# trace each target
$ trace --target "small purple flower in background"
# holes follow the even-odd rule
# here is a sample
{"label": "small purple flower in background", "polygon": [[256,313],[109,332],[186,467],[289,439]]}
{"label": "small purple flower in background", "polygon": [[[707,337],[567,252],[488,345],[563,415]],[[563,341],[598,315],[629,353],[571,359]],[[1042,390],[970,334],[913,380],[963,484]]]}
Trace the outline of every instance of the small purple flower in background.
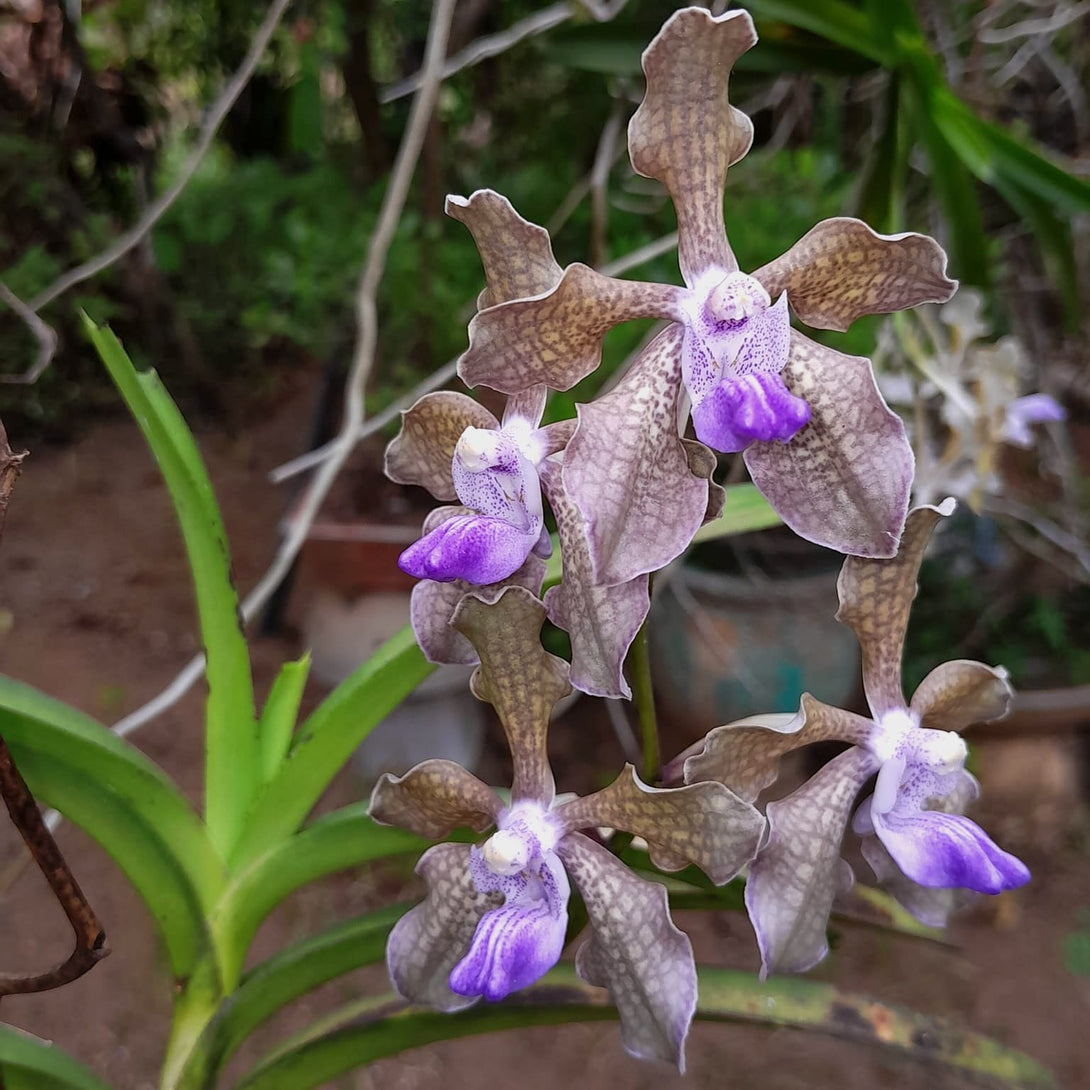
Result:
{"label": "small purple flower in background", "polygon": [[1002,717],[1009,709],[1011,691],[1005,670],[966,660],[943,663],[926,676],[907,705],[901,689],[901,662],[905,632],[923,551],[938,519],[953,512],[953,499],[938,507],[918,507],[909,514],[898,555],[890,561],[847,557],[839,579],[840,620],[854,629],[862,650],[864,687],[872,719],[823,704],[805,693],[796,716],[757,716],[713,730],[701,744],[671,762],[667,779],[683,774],[686,784],[716,779],[750,802],[776,779],[780,756],[812,742],[839,740],[853,744],[791,794],[768,805],[769,838],[748,870],[746,904],[758,938],[765,972],[806,970],[826,956],[826,923],[837,889],[851,882],[850,869],[840,857],[841,843],[852,806],[866,781],[877,772],[874,792],[859,806],[852,825],[863,838],[862,851],[879,879],[906,908],[925,923],[940,926],[969,891],[994,894],[1023,885],[1029,878],[1028,869],[961,813],[977,793],[976,781],[964,768],[967,748],[957,732],[973,723]]}
{"label": "small purple flower in background", "polygon": [[785,254],[749,275],[739,271],[724,229],[723,190],[727,168],[745,156],[753,139],[750,120],[726,101],[733,62],[757,41],[751,18],[738,10],[715,18],[701,8],[687,8],[673,14],[644,54],[647,92],[628,129],[633,169],[664,184],[677,210],[680,264],[686,288],[615,280],[576,263],[553,286],[537,295],[482,309],[470,324],[470,345],[459,366],[464,381],[508,391],[536,382],[567,390],[598,365],[603,335],[621,320],[654,316],[678,323],[660,336],[654,360],[639,362],[613,391],[580,410],[579,425],[565,453],[564,483],[587,524],[596,581],[617,584],[669,562],[687,545],[704,514],[680,444],[678,394],[688,393],[697,438],[721,451],[743,451],[753,480],[790,527],[807,539],[856,555],[894,556],[907,509],[913,459],[901,422],[881,400],[869,361],[836,352],[790,330],[787,305],[809,326],[845,330],[857,317],[948,299],[956,285],[945,276],[946,255],[932,239],[913,233],[882,237],[856,219],[822,221]]}
{"label": "small purple flower in background", "polygon": [[468,594],[456,610],[452,624],[475,646],[481,664],[472,681],[473,692],[496,707],[511,748],[514,772],[510,804],[456,763],[426,760],[401,777],[384,775],[372,794],[371,815],[378,822],[398,825],[425,837],[442,838],[461,825],[482,833],[494,825],[497,829],[482,845],[439,844],[423,854],[416,869],[427,885],[427,898],[399,921],[388,938],[387,963],[395,989],[405,998],[450,1012],[479,999],[499,1000],[539,979],[560,957],[567,927],[570,880],[579,889],[587,908],[591,932],[577,953],[576,970],[587,983],[608,988],[619,1011],[625,1048],[636,1057],[667,1060],[683,1068],[683,1045],[696,1003],[696,974],[690,942],[669,920],[666,887],[637,877],[601,844],[578,831],[604,826],[631,832],[646,839],[652,861],[667,871],[695,863],[716,883],[726,883],[753,857],[765,829],[762,815],[719,783],[705,783],[674,789],[652,789],[640,783],[630,765],[612,785],[590,796],[557,803],[545,749],[549,717],[554,703],[569,691],[567,664],[542,650],[538,636],[545,609],[528,590],[511,586],[492,603]]}
{"label": "small purple flower in background", "polygon": [[1001,433],[1002,440],[1010,444],[1026,449],[1032,448],[1035,441],[1034,436],[1030,429],[1030,425],[1046,422],[1058,422],[1066,419],[1066,411],[1051,395],[1036,393],[1017,398],[1008,405]]}

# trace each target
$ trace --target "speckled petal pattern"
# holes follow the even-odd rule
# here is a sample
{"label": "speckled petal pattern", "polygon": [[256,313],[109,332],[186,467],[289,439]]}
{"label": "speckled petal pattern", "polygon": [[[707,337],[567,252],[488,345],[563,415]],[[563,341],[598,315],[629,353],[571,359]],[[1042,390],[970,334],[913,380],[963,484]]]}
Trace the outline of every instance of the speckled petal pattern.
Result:
{"label": "speckled petal pattern", "polygon": [[820,222],[784,254],[752,273],[773,297],[786,290],[792,308],[803,322],[816,328],[846,331],[859,316],[899,311],[928,302],[946,303],[958,286],[946,276],[946,254],[933,238],[913,232],[884,237],[858,219],[839,217]]}
{"label": "speckled petal pattern", "polygon": [[554,459],[541,465],[541,481],[557,521],[564,575],[561,583],[547,591],[544,600],[550,621],[569,634],[572,646],[571,683],[580,690],[591,695],[614,698],[631,697],[631,690],[623,676],[623,664],[628,650],[648,612],[650,601],[647,575],[640,575],[624,583],[607,586],[595,582],[582,519],[566,490],[560,466]]}
{"label": "speckled petal pattern", "polygon": [[447,837],[455,828],[465,827],[481,833],[493,824],[501,808],[501,801],[490,788],[456,763],[446,760],[432,759],[418,764],[402,776],[383,773],[372,793],[368,815],[379,824],[394,825],[430,839]]}
{"label": "speckled petal pattern", "polygon": [[556,815],[568,830],[604,826],[632,833],[647,841],[652,862],[664,870],[678,870],[690,863],[700,868],[718,885],[729,881],[756,855],[766,824],[759,812],[719,783],[706,782],[683,788],[656,789],[643,784],[629,764],[611,785],[596,793],[564,804]]}
{"label": "speckled petal pattern", "polygon": [[788,797],[768,805],[769,840],[750,867],[745,890],[746,905],[756,933],[762,957],[762,978],[772,972],[804,972],[820,961],[827,952],[826,926],[838,883],[841,842],[852,804],[867,778],[877,769],[877,762],[867,751],[854,747],[834,759]]}
{"label": "speckled petal pattern", "polygon": [[975,723],[1000,719],[1008,713],[1013,699],[1013,693],[1006,670],[970,660],[954,660],[939,665],[925,677],[913,695],[909,708],[921,719],[921,726],[960,731]]}
{"label": "speckled petal pattern", "polygon": [[452,623],[473,645],[481,660],[470,685],[478,699],[492,703],[505,729],[514,765],[512,799],[532,798],[547,806],[553,798],[554,784],[546,753],[546,736],[551,712],[555,703],[570,691],[567,663],[543,650],[538,636],[546,615],[544,605],[522,587],[509,587],[493,602],[487,602],[475,595],[466,595],[455,612]]}
{"label": "speckled petal pattern", "polygon": [[684,760],[683,771],[685,783],[713,780],[723,783],[746,801],[754,801],[762,790],[776,781],[780,758],[786,753],[806,745],[821,741],[838,740],[857,744],[867,740],[873,729],[873,723],[862,717],[816,700],[810,693],[802,696],[798,713],[793,716],[754,716],[713,729],[706,737],[702,748]]}
{"label": "speckled petal pattern", "polygon": [[914,460],[901,419],[887,407],[879,391],[868,359],[841,354],[793,331],[790,357],[782,375],[790,392],[810,404],[811,420],[790,442],[756,442],[743,455],[753,480],[788,526],[803,538],[838,551],[861,556],[892,557],[896,552],[908,507]]}
{"label": "speckled petal pattern", "polygon": [[499,303],[548,291],[559,281],[562,270],[554,258],[548,231],[526,220],[516,212],[508,199],[491,189],[476,190],[469,198],[452,195],[447,197],[445,210],[447,215],[465,224],[473,236],[484,267],[487,286],[477,302],[480,309]]}
{"label": "speckled petal pattern", "polygon": [[395,990],[406,1000],[453,1012],[471,1005],[477,1000],[455,994],[449,987],[450,971],[467,951],[481,916],[489,909],[497,906],[503,899],[497,894],[481,894],[472,883],[468,864],[470,846],[461,844],[439,844],[426,851],[417,864],[416,871],[427,884],[427,899],[404,915],[391,931],[387,946],[387,967]]}
{"label": "speckled petal pattern", "polygon": [[724,233],[723,190],[727,168],[745,155],[752,143],[753,129],[749,118],[727,102],[728,83],[735,60],[755,44],[757,39],[750,14],[738,10],[715,18],[704,10],[692,7],[675,12],[644,52],[642,63],[647,85],[645,96],[629,125],[628,142],[634,171],[662,182],[670,193],[678,216],[680,266],[686,283],[691,286],[702,272],[713,266],[729,272],[738,268]]}
{"label": "speckled petal pattern", "polygon": [[856,557],[846,558],[837,583],[840,605],[836,618],[853,629],[862,651],[864,687],[869,705],[876,720],[888,711],[906,707],[901,682],[901,665],[905,635],[912,603],[916,593],[918,572],[928,540],[936,523],[954,511],[954,501],[949,499],[937,507],[928,505],[916,508],[908,515],[899,551],[895,557],[881,561]]}
{"label": "speckled petal pattern", "polygon": [[684,1072],[684,1042],[696,1007],[697,979],[690,941],[670,920],[665,886],[637,878],[606,849],[578,833],[570,833],[557,847],[571,878],[582,894],[590,921],[590,933],[577,952],[576,970],[585,982],[608,989],[620,1016],[622,1039],[626,1050],[636,1058],[667,1061]]}
{"label": "speckled petal pattern", "polygon": [[708,481],[690,470],[688,451],[678,435],[678,400],[681,394],[680,367],[681,326],[673,324],[652,341],[613,390],[588,405],[579,405],[579,425],[564,454],[563,483],[585,520],[594,580],[607,585],[624,583],[638,575],[660,569],[683,552],[702,523],[708,504]]}
{"label": "speckled petal pattern", "polygon": [[676,318],[681,316],[684,292],[679,287],[613,279],[579,263],[568,266],[556,287],[545,294],[512,300],[479,312],[469,323],[469,347],[459,360],[458,373],[469,387],[483,384],[509,394],[539,383],[555,390],[568,390],[600,364],[602,338],[615,324],[635,318]]}
{"label": "speckled petal pattern", "polygon": [[385,475],[397,483],[423,486],[439,500],[450,501],[457,498],[451,471],[455,446],[467,427],[494,429],[500,424],[490,412],[467,395],[453,391],[438,391],[425,395],[403,413],[401,431],[388,445],[385,455]]}

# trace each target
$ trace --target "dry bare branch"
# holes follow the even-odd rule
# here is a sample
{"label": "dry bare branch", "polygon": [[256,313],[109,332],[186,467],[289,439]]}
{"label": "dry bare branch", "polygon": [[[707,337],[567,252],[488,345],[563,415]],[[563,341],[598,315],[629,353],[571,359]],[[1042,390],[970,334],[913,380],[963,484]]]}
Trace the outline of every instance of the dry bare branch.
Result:
{"label": "dry bare branch", "polygon": [[[30,320],[28,314],[36,315],[40,310],[76,285],[92,278],[112,265],[140,243],[185,189],[211,145],[220,127],[252,75],[291,0],[272,0],[264,19],[259,27],[239,68],[208,110],[196,142],[171,185],[149,206],[137,222],[100,253],[67,271],[27,303],[9,298],[10,292],[0,295],[32,329],[41,344],[45,345],[38,329]],[[24,376],[5,377],[5,381],[32,383],[49,365],[53,348],[43,362],[42,353]]]}
{"label": "dry bare branch", "polygon": [[[104,931],[45,823],[34,799],[5,741],[0,736],[0,792],[12,820],[70,923],[75,937],[74,950],[63,963],[43,973],[31,975],[0,973],[0,996],[40,992],[58,987],[83,975],[108,953]],[[0,422],[0,539],[3,532],[9,498],[26,456],[25,452],[16,454],[10,448],[4,428]]]}

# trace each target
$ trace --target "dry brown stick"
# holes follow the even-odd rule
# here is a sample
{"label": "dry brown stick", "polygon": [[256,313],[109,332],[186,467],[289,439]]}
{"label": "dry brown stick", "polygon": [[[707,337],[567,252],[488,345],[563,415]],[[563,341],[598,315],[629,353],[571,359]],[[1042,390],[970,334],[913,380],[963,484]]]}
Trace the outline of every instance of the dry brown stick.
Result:
{"label": "dry brown stick", "polygon": [[[75,937],[75,948],[63,963],[43,973],[30,976],[0,973],[0,996],[47,991],[77,979],[108,953],[104,931],[43,819],[37,805],[4,740],[0,736],[0,792],[12,820],[70,923]],[[3,532],[9,498],[27,453],[14,453],[9,446],[4,426],[0,422],[0,540]]]}

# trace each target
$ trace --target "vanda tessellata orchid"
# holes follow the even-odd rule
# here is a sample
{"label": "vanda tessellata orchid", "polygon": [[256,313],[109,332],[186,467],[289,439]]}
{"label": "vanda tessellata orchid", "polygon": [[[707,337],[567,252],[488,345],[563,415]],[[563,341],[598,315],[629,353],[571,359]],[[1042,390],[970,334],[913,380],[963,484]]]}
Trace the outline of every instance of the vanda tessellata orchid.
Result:
{"label": "vanda tessellata orchid", "polygon": [[[950,298],[956,284],[945,276],[946,256],[932,238],[912,233],[881,237],[857,219],[822,221],[785,254],[750,274],[740,272],[724,229],[723,190],[727,168],[746,155],[752,140],[752,123],[726,100],[729,76],[735,60],[757,41],[751,18],[739,10],[715,17],[701,8],[686,8],[673,14],[643,55],[647,92],[629,127],[629,149],[634,171],[663,183],[677,211],[680,265],[685,287],[617,280],[575,263],[548,291],[481,310],[470,324],[470,345],[459,365],[464,381],[511,392],[536,382],[566,390],[598,366],[603,335],[618,322],[642,316],[672,320],[654,360],[636,364],[614,390],[579,410],[579,425],[567,449],[563,474],[568,491],[587,522],[595,577],[607,585],[664,565],[687,545],[704,514],[680,451],[676,393],[685,392],[698,439],[721,452],[744,451],[750,475],[787,524],[803,537],[853,555],[894,556],[907,509],[913,461],[903,426],[882,400],[868,360],[841,354],[790,329],[788,307],[811,327],[844,330],[861,315],[883,313]],[[645,532],[660,521],[670,524],[667,534]]]}
{"label": "vanda tessellata orchid", "polygon": [[[440,500],[459,499],[464,506],[438,508],[426,519],[424,536],[401,555],[401,568],[421,579],[412,596],[412,623],[420,645],[431,662],[476,662],[472,645],[450,627],[449,620],[461,597],[474,586],[493,597],[507,584],[518,584],[536,593],[541,589],[549,540],[543,529],[542,490],[556,519],[564,560],[562,582],[545,595],[549,619],[571,635],[573,684],[589,694],[614,697],[631,695],[621,669],[625,655],[650,606],[646,571],[613,585],[595,581],[583,515],[569,497],[562,472],[563,451],[575,427],[573,420],[539,427],[548,390],[539,382],[512,391],[501,422],[468,396],[448,390],[425,395],[403,415],[402,430],[386,451],[386,473],[397,482],[424,486]],[[505,198],[492,191],[480,189],[468,198],[448,197],[447,213],[469,227],[482,257],[487,285],[478,302],[483,308],[553,286],[561,276],[546,230],[521,218]],[[680,447],[686,478],[705,518],[716,517],[721,507],[723,491],[710,480],[715,460],[701,444],[685,440]],[[647,524],[669,534],[671,528],[661,519]],[[642,358],[657,361],[654,345]]]}
{"label": "vanda tessellata orchid", "polygon": [[612,785],[592,795],[558,803],[546,754],[546,738],[551,708],[569,689],[567,664],[543,651],[538,636],[545,609],[525,588],[508,587],[491,603],[469,593],[456,609],[453,624],[475,647],[481,663],[471,684],[477,696],[493,704],[504,727],[513,757],[514,777],[509,804],[459,765],[440,760],[425,761],[401,777],[385,775],[374,788],[371,817],[431,838],[443,837],[461,825],[480,833],[496,829],[481,845],[439,844],[422,855],[417,869],[427,886],[427,898],[399,921],[388,939],[387,960],[392,981],[402,997],[450,1011],[483,999],[498,1000],[536,981],[558,961],[565,940],[570,881],[578,887],[587,908],[590,932],[577,953],[576,970],[587,983],[608,988],[619,1011],[625,1048],[635,1056],[665,1060],[683,1067],[683,1044],[696,1005],[696,974],[690,942],[670,921],[665,886],[638,878],[596,839],[579,831],[605,826],[631,832],[646,840],[652,861],[667,871],[695,863],[716,883],[726,883],[753,857],[765,828],[761,814],[720,783],[704,783],[670,790],[644,787],[629,766]]}
{"label": "vanda tessellata orchid", "polygon": [[1000,848],[962,812],[977,793],[976,781],[965,769],[966,745],[957,732],[973,723],[1002,717],[1009,709],[1011,691],[1005,670],[966,660],[948,661],[928,673],[907,705],[902,694],[900,658],[923,551],[937,520],[953,512],[953,499],[940,506],[917,507],[909,514],[898,557],[888,560],[846,558],[839,580],[839,619],[854,629],[862,650],[864,687],[872,719],[823,704],[805,693],[796,716],[756,716],[713,730],[704,741],[672,762],[667,779],[682,773],[686,784],[716,779],[750,802],[776,779],[779,757],[812,742],[839,740],[852,745],[787,797],[768,804],[769,838],[749,868],[745,896],[762,954],[763,971],[805,971],[827,954],[826,923],[838,887],[851,883],[851,870],[841,858],[841,843],[852,806],[868,779],[878,773],[873,791],[856,810],[852,828],[862,836],[862,853],[890,892],[921,921],[938,927],[970,891],[994,894],[1023,885],[1030,877],[1024,864]]}

